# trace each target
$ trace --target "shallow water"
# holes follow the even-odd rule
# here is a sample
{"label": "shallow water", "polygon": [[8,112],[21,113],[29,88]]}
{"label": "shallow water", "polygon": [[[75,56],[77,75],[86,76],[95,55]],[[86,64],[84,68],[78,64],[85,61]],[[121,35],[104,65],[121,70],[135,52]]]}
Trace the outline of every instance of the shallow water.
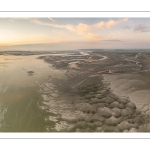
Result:
{"label": "shallow water", "polygon": [[[93,57],[87,57],[85,62],[80,70],[77,69],[78,65],[76,65],[84,60],[79,58],[78,55],[70,54],[60,54],[56,53],[57,59],[52,61],[47,61],[49,63],[45,63],[42,58],[35,59],[43,55],[21,56],[0,55],[0,131],[3,132],[126,132],[131,130],[133,132],[139,131],[145,129],[145,125],[148,123],[146,131],[150,131],[149,118],[147,111],[149,114],[149,107],[146,106],[142,107],[144,111],[139,110],[137,102],[135,105],[132,101],[136,94],[126,97],[128,93],[135,91],[137,86],[144,90],[142,91],[137,94],[139,98],[146,94],[144,81],[139,80],[138,76],[131,81],[131,78],[125,78],[126,74],[118,74],[118,78],[113,78],[114,74],[104,75],[98,74],[92,70],[90,71],[91,67],[101,62],[109,57],[100,55],[100,60],[94,59],[87,59]],[[63,61],[70,63],[67,67],[63,67]],[[60,63],[60,66],[55,68],[55,61]],[[108,83],[110,76],[112,81]],[[85,71],[89,67],[89,72]],[[111,88],[115,85],[115,89]],[[83,58],[84,54],[81,53]],[[126,92],[125,95],[122,91]],[[147,95],[146,98],[150,99]],[[48,64],[51,62],[52,65]],[[53,56],[54,54],[49,54]],[[89,65],[93,63],[93,65]],[[68,70],[61,70],[66,69]]]}
{"label": "shallow water", "polygon": [[43,61],[44,60],[36,59],[39,55],[29,56],[19,56],[1,55],[0,58],[0,131],[17,132],[21,131],[22,132],[26,132],[33,131],[33,132],[40,131],[44,131],[43,126],[42,114],[38,108],[37,103],[42,100],[42,98],[38,84],[42,83],[42,82],[50,76],[56,78],[63,77],[63,71],[54,69],[48,64]]}

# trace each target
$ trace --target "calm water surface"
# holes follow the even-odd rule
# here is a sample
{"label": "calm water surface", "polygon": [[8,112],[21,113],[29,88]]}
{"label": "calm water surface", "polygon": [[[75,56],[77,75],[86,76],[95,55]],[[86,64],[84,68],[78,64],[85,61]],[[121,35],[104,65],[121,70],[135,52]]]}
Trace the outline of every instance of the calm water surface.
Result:
{"label": "calm water surface", "polygon": [[[59,70],[53,70],[51,66],[43,61],[44,60],[36,59],[39,55],[29,56],[19,56],[1,55],[0,58],[0,131],[3,132],[35,132],[40,131],[38,132],[44,131],[44,128],[43,115],[39,109],[38,108],[37,103],[41,101],[42,97],[37,83],[41,83],[49,77],[47,76],[51,76],[57,78],[58,78],[62,76],[64,72]],[[27,72],[31,71],[32,71],[31,74]]]}

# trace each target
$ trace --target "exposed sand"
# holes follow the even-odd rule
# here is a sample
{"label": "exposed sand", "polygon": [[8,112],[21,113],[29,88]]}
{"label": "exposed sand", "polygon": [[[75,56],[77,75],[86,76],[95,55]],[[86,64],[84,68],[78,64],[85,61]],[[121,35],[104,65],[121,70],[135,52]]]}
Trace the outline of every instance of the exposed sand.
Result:
{"label": "exposed sand", "polygon": [[126,75],[122,75],[118,74],[120,75],[103,75],[105,81],[110,82],[110,86],[112,90],[118,97],[128,97],[131,102],[135,103],[136,107],[144,114],[149,115],[150,111],[150,89],[147,88],[147,83],[140,78],[137,81],[136,76],[137,75],[131,74]]}
{"label": "exposed sand", "polygon": [[[116,58],[117,55],[108,55],[109,57],[93,53],[90,57],[83,57],[88,59],[87,61],[75,62],[71,61],[75,57],[69,58],[70,57],[61,58],[47,58],[46,62],[51,62],[57,68],[66,69],[66,75],[68,80],[64,81],[60,80],[56,80],[56,83],[51,80],[45,81],[40,87],[43,94],[44,102],[42,103],[46,105],[42,108],[47,107],[47,113],[49,120],[53,126],[47,124],[47,131],[56,131],[87,132],[129,132],[150,131],[149,122],[150,93],[147,81],[150,79],[142,80],[146,77],[139,73],[140,69],[139,66],[134,59],[135,56],[132,54],[130,58],[127,56],[121,54],[119,58]],[[106,72],[106,70],[110,70],[110,72]],[[100,56],[103,57],[100,60]],[[112,73],[110,74],[104,74],[106,73]],[[55,117],[49,117],[53,115]],[[78,66],[80,70],[77,69]]]}

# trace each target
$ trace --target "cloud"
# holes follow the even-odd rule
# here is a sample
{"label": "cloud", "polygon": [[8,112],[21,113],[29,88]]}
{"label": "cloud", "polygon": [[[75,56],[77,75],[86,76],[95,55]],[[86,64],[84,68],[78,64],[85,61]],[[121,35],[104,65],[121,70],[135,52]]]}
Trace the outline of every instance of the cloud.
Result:
{"label": "cloud", "polygon": [[31,22],[34,23],[39,24],[37,25],[42,25],[49,26],[57,28],[63,28],[68,30],[72,32],[74,32],[78,34],[82,34],[86,32],[91,30],[105,28],[109,28],[116,25],[121,23],[124,22],[128,21],[128,18],[124,18],[126,19],[121,19],[116,21],[112,20],[110,20],[106,22],[102,21],[92,25],[84,24],[85,23],[80,23],[77,25],[76,26],[71,24],[64,25],[60,25],[55,23],[51,23],[43,22],[38,19],[32,19]]}
{"label": "cloud", "polygon": [[57,22],[55,20],[49,17],[47,18],[53,22]]}
{"label": "cloud", "polygon": [[125,42],[121,40],[117,40],[115,39],[113,40],[104,40],[102,41],[113,42]]}
{"label": "cloud", "polygon": [[126,19],[117,20],[119,21],[110,20],[106,22],[102,21],[92,25],[83,24],[81,23],[77,26],[75,28],[78,34],[78,31],[80,33],[91,30],[95,29],[108,28],[109,28],[116,25],[121,23],[124,22],[128,21],[128,18],[124,18]]}
{"label": "cloud", "polygon": [[31,19],[30,22],[40,25],[49,26],[59,28],[65,28],[65,26],[51,23],[43,22],[38,19]]}
{"label": "cloud", "polygon": [[61,25],[54,23],[49,23],[40,21],[42,20],[36,19],[32,19],[31,22],[39,25],[49,26],[57,28],[63,28],[73,32],[77,32],[75,33],[80,34],[83,32],[88,30],[89,28],[89,26],[85,24],[80,23],[80,24],[76,26],[69,24],[65,25]]}
{"label": "cloud", "polygon": [[127,26],[124,26],[123,29],[127,30],[131,30],[131,27]]}
{"label": "cloud", "polygon": [[150,27],[143,25],[139,24],[141,25],[139,25],[134,28],[134,31],[138,33],[145,32],[150,32]]}
{"label": "cloud", "polygon": [[104,37],[97,34],[89,33],[86,35],[86,39],[92,41],[98,41],[111,42],[124,42],[124,41],[116,39],[112,37]]}
{"label": "cloud", "polygon": [[85,32],[91,29],[91,27],[89,25],[81,23],[79,23],[79,25],[73,27],[76,33],[81,34],[84,32]]}
{"label": "cloud", "polygon": [[86,37],[87,39],[92,40],[96,40],[96,41],[104,39],[102,37],[96,34],[90,33],[88,33]]}
{"label": "cloud", "polygon": [[20,18],[18,17],[15,17],[11,18],[5,18],[11,21],[20,20],[32,20],[32,18],[28,18],[24,17]]}
{"label": "cloud", "polygon": [[107,22],[102,21],[98,23],[93,25],[93,28],[109,28],[116,25],[125,21],[127,21],[127,19],[123,19],[123,20],[116,21],[112,20],[110,20]]}

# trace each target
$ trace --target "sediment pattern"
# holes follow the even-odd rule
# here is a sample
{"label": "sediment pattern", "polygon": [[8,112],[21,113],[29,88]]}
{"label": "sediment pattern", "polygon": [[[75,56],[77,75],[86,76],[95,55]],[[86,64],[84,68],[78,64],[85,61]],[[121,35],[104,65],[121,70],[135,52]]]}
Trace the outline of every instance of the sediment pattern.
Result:
{"label": "sediment pattern", "polygon": [[120,98],[114,94],[112,92],[108,85],[108,83],[104,83],[102,76],[98,75],[99,76],[90,76],[79,86],[73,89],[68,88],[68,92],[62,92],[60,87],[62,83],[59,81],[60,85],[56,84],[56,81],[52,78],[48,81],[40,85],[44,100],[39,106],[45,115],[45,130],[47,131],[80,132],[135,132],[140,131],[141,125],[148,123],[149,121],[146,119],[148,116],[140,111],[134,103],[129,100],[129,98],[125,97]]}
{"label": "sediment pattern", "polygon": [[[45,57],[42,57],[46,62],[51,63],[54,68],[66,70],[67,81],[60,79],[51,78],[46,81],[40,85],[44,100],[43,104],[39,104],[40,108],[45,112],[45,127],[46,131],[81,132],[141,132],[150,131],[149,116],[149,98],[144,99],[144,101],[135,96],[135,94],[141,96],[143,92],[140,90],[145,90],[149,88],[145,86],[145,82],[149,84],[149,78],[146,77],[147,80],[143,81],[139,77],[149,76],[148,71],[144,72],[143,68],[144,62],[139,58],[142,54],[133,53],[129,54],[123,53],[110,53],[112,52],[102,53],[106,55],[102,55],[98,52],[91,52],[87,55],[80,55],[71,57],[75,60],[72,61],[70,56],[56,57],[49,56]],[[129,75],[129,78],[126,78],[127,74]],[[140,108],[138,103],[142,104]],[[114,90],[113,85],[116,85]],[[142,76],[137,76],[140,74]],[[150,66],[146,66],[147,68]]]}

